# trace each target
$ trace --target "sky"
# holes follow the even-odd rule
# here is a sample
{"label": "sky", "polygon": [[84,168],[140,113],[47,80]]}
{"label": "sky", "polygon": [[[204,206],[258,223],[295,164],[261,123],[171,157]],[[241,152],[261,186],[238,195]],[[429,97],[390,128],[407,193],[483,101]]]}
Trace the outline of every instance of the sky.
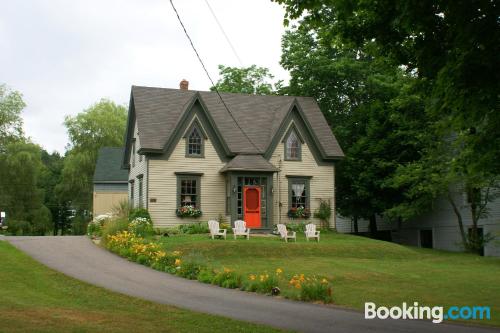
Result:
{"label": "sky", "polygon": [[[65,115],[75,115],[103,98],[108,98],[120,104],[128,105],[131,85],[177,88],[183,78],[190,82],[189,89],[208,90],[211,85],[187,39],[168,0],[21,0],[0,2],[0,82],[22,93],[27,106],[23,112],[24,128],[27,136],[50,152],[55,150],[63,154],[69,139],[63,124]],[[212,15],[206,2],[210,5],[229,38],[244,66],[256,65],[269,68],[277,79],[288,80],[289,75],[279,64],[281,53],[281,37],[284,31],[283,22],[284,11],[282,7],[267,0],[174,0],[177,9],[212,78],[216,81],[218,77],[218,65],[241,66]]]}

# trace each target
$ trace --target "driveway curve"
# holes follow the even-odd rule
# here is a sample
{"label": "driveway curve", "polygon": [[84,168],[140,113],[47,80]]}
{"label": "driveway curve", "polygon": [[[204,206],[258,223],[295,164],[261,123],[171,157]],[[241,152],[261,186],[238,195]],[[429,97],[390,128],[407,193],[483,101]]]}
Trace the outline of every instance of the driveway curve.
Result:
{"label": "driveway curve", "polygon": [[52,237],[7,237],[3,238],[38,261],[53,269],[80,280],[124,294],[160,303],[172,305],[196,311],[257,323],[264,324],[279,328],[308,332],[451,332],[455,333],[476,332],[500,332],[498,329],[446,324],[433,324],[429,322],[413,320],[365,320],[363,313],[339,308],[334,308],[321,305],[293,301],[234,290],[226,289],[181,278],[161,272],[130,262],[95,245],[85,236],[56,236]]}

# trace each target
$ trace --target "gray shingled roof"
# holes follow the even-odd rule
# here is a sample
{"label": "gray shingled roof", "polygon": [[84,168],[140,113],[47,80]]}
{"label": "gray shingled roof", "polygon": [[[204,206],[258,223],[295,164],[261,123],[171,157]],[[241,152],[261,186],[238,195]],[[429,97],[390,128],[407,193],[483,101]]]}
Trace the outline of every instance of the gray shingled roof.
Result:
{"label": "gray shingled roof", "polygon": [[[322,148],[328,158],[343,157],[343,153],[315,100],[309,97],[278,96],[272,95],[267,96],[226,93],[220,93],[239,126],[237,125],[224,106],[215,92],[132,86],[132,95],[142,149],[162,149],[172,134],[184,112],[196,93],[198,93],[215,123],[230,151],[235,154],[261,154],[265,152],[295,100],[300,105]],[[249,137],[253,144],[248,140],[245,134]],[[239,128],[241,126],[245,133]]]}
{"label": "gray shingled roof", "polygon": [[115,183],[120,182],[127,183],[128,179],[128,170],[122,169],[122,161],[123,157],[124,149],[123,147],[104,147],[99,150],[94,174],[93,181],[95,183],[103,183],[110,182]]}
{"label": "gray shingled roof", "polygon": [[279,171],[279,169],[269,162],[261,155],[237,155],[222,168],[219,172],[234,171],[265,171],[272,172]]}

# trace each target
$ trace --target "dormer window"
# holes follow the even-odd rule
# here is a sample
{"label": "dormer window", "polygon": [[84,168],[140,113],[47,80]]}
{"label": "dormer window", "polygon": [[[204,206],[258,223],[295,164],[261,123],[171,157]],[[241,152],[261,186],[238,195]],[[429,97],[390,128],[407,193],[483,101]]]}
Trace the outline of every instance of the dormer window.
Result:
{"label": "dormer window", "polygon": [[197,122],[194,122],[190,129],[186,134],[186,157],[204,157],[204,139],[205,137]]}
{"label": "dormer window", "polygon": [[285,160],[301,160],[301,142],[294,128],[289,132],[288,136],[285,141]]}

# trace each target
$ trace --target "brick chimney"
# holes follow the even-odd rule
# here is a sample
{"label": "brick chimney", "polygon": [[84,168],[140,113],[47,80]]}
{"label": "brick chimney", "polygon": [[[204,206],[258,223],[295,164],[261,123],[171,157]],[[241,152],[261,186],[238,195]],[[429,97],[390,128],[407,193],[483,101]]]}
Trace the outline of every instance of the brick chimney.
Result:
{"label": "brick chimney", "polygon": [[188,90],[189,86],[189,81],[185,80],[184,78],[180,83],[179,85],[181,90]]}

